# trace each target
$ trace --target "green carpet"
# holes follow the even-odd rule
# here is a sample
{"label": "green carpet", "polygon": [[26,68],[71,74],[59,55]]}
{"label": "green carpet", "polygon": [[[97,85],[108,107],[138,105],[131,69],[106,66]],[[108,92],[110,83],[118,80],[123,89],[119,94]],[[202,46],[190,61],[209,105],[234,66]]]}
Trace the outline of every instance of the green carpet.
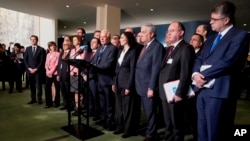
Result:
{"label": "green carpet", "polygon": [[[30,101],[30,93],[29,89],[24,89],[22,94],[15,91],[11,94],[8,94],[8,91],[2,91],[0,85],[0,141],[78,141],[79,139],[75,137],[60,128],[67,125],[67,111],[61,111],[57,108],[53,108],[47,109],[44,108],[45,104],[39,105],[37,104],[29,105],[26,103]],[[104,134],[88,140],[93,141],[121,141],[125,140],[132,141],[140,141],[145,138],[142,136],[135,136],[125,139],[121,138],[121,135],[115,135],[110,131],[105,130],[100,126],[94,125],[90,117],[90,126],[98,130],[103,132]],[[250,124],[250,101],[239,100],[238,105],[237,113],[235,123],[238,124]],[[159,129],[158,132],[160,136],[164,136],[164,129]],[[77,118],[73,116],[72,124],[77,124]],[[186,135],[185,140],[187,140],[191,137]],[[83,124],[85,121],[83,118]],[[44,101],[44,94],[43,99]]]}

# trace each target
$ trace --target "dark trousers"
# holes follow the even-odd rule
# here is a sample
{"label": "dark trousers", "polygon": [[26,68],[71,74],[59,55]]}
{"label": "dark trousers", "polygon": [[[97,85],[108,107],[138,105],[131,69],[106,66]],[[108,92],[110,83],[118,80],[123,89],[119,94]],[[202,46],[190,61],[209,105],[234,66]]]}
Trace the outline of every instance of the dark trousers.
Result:
{"label": "dark trousers", "polygon": [[100,112],[100,98],[98,92],[96,80],[92,79],[90,79],[89,82],[89,107],[90,113],[97,117],[99,116]]}
{"label": "dark trousers", "polygon": [[[63,99],[63,106],[66,107],[68,106],[68,103],[69,99],[67,98],[70,98],[69,85],[69,81],[61,80],[60,82],[60,86],[61,92]],[[69,100],[72,101],[73,101],[73,99]]]}
{"label": "dark trousers", "polygon": [[125,89],[121,88],[117,88],[117,92],[115,94],[115,118],[117,126],[117,128],[125,129],[124,130],[124,134],[130,134],[135,133],[136,129],[137,129],[136,124],[137,121],[135,120],[137,119],[135,111],[136,109],[136,102],[138,102],[135,98],[135,94],[132,90],[129,95],[124,95]]}
{"label": "dark trousers", "polygon": [[9,91],[12,92],[13,92],[14,88],[14,84],[16,81],[16,90],[20,91],[18,92],[22,91],[22,73],[18,71],[16,71],[14,76],[9,77],[9,83],[10,87]]}
{"label": "dark trousers", "polygon": [[25,72],[25,81],[26,79],[25,84],[25,88],[29,88],[29,77],[27,72]]}
{"label": "dark trousers", "polygon": [[45,94],[46,106],[53,106],[52,95],[52,83],[54,83],[56,93],[55,95],[55,99],[54,104],[57,106],[61,105],[60,104],[60,88],[59,83],[56,78],[58,76],[54,75],[53,74],[52,78],[46,77],[45,88]]}
{"label": "dark trousers", "polygon": [[112,126],[112,125],[114,121],[114,93],[112,91],[111,85],[107,85],[105,86],[98,84],[98,90],[100,97],[101,114],[101,119],[102,119],[106,122],[107,126]]}
{"label": "dark trousers", "polygon": [[198,122],[198,140],[201,141],[217,141],[230,140],[230,137],[233,137],[232,134],[237,103],[237,99],[235,98],[230,99],[220,98],[211,97],[210,98],[209,93],[203,92],[207,90],[205,90],[199,94],[197,98],[197,102]]}
{"label": "dark trousers", "polygon": [[189,98],[185,101],[185,107],[184,105],[185,111],[185,123],[186,133],[190,133],[192,134],[194,139],[196,140],[197,138],[197,111],[196,106],[197,96],[193,96],[195,97]]}
{"label": "dark trousers", "polygon": [[[38,98],[37,100],[40,101],[42,100],[42,84],[41,77],[39,73],[39,72],[34,73],[36,74],[30,74],[29,72],[28,76],[29,74],[29,79],[28,77],[30,84],[31,96],[31,100],[34,101],[36,101],[36,97],[37,98]],[[37,90],[37,94],[36,96],[36,92]]]}
{"label": "dark trousers", "polygon": [[165,132],[165,136],[164,141],[184,141],[185,132],[184,117],[184,101],[182,101],[175,103],[168,103],[167,100],[162,100],[163,112],[165,124],[166,125]]}
{"label": "dark trousers", "polygon": [[156,111],[157,107],[156,98],[149,98],[146,96],[141,96],[141,100],[143,105],[145,114],[146,114],[147,120],[147,126],[146,137],[150,138],[154,138],[155,137],[157,132],[156,123]]}

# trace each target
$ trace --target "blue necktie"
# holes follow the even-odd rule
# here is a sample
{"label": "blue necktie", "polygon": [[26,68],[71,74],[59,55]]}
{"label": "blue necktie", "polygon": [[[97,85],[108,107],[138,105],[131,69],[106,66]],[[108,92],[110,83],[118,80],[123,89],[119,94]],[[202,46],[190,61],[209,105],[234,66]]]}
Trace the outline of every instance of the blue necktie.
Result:
{"label": "blue necktie", "polygon": [[218,34],[212,45],[210,49],[210,54],[214,49],[217,44],[218,44],[221,39],[221,36],[223,35],[219,34]]}

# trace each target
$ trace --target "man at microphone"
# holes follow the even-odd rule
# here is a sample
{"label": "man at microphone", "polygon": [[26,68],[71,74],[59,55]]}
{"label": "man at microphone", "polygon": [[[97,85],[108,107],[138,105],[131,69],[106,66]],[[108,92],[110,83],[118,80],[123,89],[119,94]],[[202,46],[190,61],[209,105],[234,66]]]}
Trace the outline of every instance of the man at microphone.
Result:
{"label": "man at microphone", "polygon": [[101,119],[98,123],[103,125],[103,127],[109,129],[107,130],[112,130],[114,129],[113,125],[114,121],[114,95],[112,91],[112,82],[115,71],[116,60],[118,49],[111,44],[110,42],[111,38],[111,33],[107,30],[102,30],[100,36],[101,45],[96,52],[96,54],[93,59],[91,63],[95,65],[97,69],[97,75],[98,83],[97,85],[100,98],[101,114]]}

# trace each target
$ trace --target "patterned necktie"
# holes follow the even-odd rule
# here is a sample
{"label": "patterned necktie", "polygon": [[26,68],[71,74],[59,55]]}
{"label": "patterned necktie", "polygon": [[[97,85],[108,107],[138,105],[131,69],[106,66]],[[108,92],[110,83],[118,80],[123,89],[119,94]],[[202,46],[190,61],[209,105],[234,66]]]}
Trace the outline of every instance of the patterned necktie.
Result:
{"label": "patterned necktie", "polygon": [[145,46],[143,47],[138,58],[138,59],[137,63],[139,61],[145,52],[146,50],[147,45],[143,45]]}
{"label": "patterned necktie", "polygon": [[168,55],[167,53],[166,59],[168,59],[172,53],[174,48],[174,46],[169,46],[168,49],[169,47],[168,51]]}
{"label": "patterned necktie", "polygon": [[214,49],[217,44],[218,44],[221,39],[221,36],[223,35],[219,34],[218,34],[212,45],[210,49],[210,54]]}

